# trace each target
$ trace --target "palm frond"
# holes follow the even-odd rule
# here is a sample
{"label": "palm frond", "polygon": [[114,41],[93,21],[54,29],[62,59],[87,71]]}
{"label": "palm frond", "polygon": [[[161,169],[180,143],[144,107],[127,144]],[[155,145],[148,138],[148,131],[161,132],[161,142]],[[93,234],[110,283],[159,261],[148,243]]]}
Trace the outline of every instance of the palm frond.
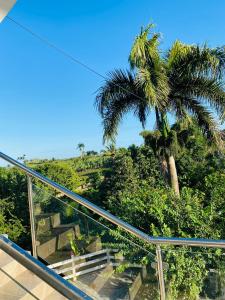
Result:
{"label": "palm frond", "polygon": [[201,46],[197,45],[187,45],[178,41],[176,41],[168,52],[167,57],[168,67],[171,79],[174,76],[178,77],[185,76],[194,76],[199,74],[216,78],[220,77],[224,74],[225,64],[225,47],[210,48],[206,45]]}
{"label": "palm frond", "polygon": [[[132,69],[137,68],[137,79],[142,87],[145,93],[146,98],[150,101],[150,105],[158,106],[161,109],[167,105],[166,100],[168,97],[169,91],[169,87],[167,75],[165,66],[164,62],[161,58],[159,48],[158,50],[160,34],[151,34],[150,29],[152,28],[152,24],[151,24],[145,28],[147,29],[142,30],[139,36],[136,38],[130,53],[129,59],[130,65]],[[150,33],[151,37],[149,38]]]}
{"label": "palm frond", "polygon": [[152,33],[152,35],[151,39],[149,39],[149,35],[151,31],[151,30],[154,26],[153,24],[149,24],[146,28],[142,29],[141,28],[141,33],[136,37],[131,50],[129,57],[129,62],[132,69],[137,68],[142,68],[146,66],[146,64],[153,60],[157,57],[159,56],[158,50],[159,40],[160,35],[158,34]]}
{"label": "palm frond", "polygon": [[[218,124],[210,111],[199,102],[196,98],[185,95],[185,96],[174,97],[173,100],[173,109],[176,113],[178,119],[182,119],[183,117],[183,111],[185,111],[186,116],[187,112],[191,114],[194,118],[203,134],[205,135],[208,140],[217,145],[220,149],[224,147],[222,140],[221,133],[219,129]],[[180,107],[182,107],[182,110],[180,110]]]}
{"label": "palm frond", "polygon": [[110,77],[105,83],[99,90],[96,99],[96,105],[101,116],[103,120],[104,135],[103,136],[104,142],[108,140],[114,140],[117,133],[118,126],[124,114],[132,110],[137,117],[138,117],[144,127],[146,120],[146,118],[150,108],[146,100],[145,95],[143,91],[132,73],[128,71],[117,70],[111,73],[110,72]]}
{"label": "palm frond", "polygon": [[[194,97],[198,99],[203,105],[205,104],[209,105],[213,110],[214,108],[220,117],[225,112],[225,95],[224,86],[222,82],[214,78],[210,79],[202,76],[195,77],[183,77],[179,80],[171,82],[172,89],[171,89],[175,96],[181,95],[182,96],[186,95],[189,97]],[[170,96],[173,97],[173,95]]]}
{"label": "palm frond", "polygon": [[124,71],[120,69],[116,69],[115,71],[109,73],[107,77],[109,77],[99,89],[98,88],[95,104],[100,114],[103,115],[104,111],[108,104],[110,104],[112,98],[116,96],[129,94],[137,97],[138,99],[139,95],[135,95],[136,90],[136,86],[134,74],[129,71]]}

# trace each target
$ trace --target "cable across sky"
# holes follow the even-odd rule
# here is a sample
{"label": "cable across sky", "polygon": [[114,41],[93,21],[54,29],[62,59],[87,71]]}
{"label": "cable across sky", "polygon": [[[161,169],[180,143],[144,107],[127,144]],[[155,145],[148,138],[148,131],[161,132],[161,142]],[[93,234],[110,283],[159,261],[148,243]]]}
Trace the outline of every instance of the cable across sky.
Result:
{"label": "cable across sky", "polygon": [[[49,41],[49,40],[38,34],[28,27],[22,24],[16,20],[8,16],[6,18],[19,27],[40,41],[56,51],[71,61],[76,64],[78,64],[90,72],[100,77],[105,80],[108,80],[108,78],[97,71],[91,67],[90,67],[86,64],[82,62],[66,51],[60,47],[57,46],[53,43]],[[141,100],[145,100],[143,98],[138,95],[137,95],[123,87],[115,83],[111,83],[118,87],[134,96],[135,97]]]}

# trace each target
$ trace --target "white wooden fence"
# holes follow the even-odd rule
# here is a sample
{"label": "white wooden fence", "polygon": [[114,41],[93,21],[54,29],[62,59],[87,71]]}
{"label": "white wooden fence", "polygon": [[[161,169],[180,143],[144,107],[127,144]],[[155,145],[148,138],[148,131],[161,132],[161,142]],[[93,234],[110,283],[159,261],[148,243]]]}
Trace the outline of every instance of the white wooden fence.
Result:
{"label": "white wooden fence", "polygon": [[[115,262],[115,254],[119,251],[115,249],[104,249],[93,253],[87,254],[80,256],[76,256],[72,255],[70,259],[65,260],[48,266],[50,269],[54,270],[57,274],[61,274],[64,278],[65,279],[69,279],[74,278],[75,280],[77,276],[82,275],[105,268],[106,266],[110,264],[113,266],[117,266],[120,264]],[[124,258],[120,258],[121,261]]]}

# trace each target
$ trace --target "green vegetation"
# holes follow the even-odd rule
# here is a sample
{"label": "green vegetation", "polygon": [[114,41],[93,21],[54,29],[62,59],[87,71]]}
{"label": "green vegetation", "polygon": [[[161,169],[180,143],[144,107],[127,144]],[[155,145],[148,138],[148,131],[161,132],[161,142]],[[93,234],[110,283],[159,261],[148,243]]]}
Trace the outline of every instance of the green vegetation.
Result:
{"label": "green vegetation", "polygon": [[[84,151],[84,144],[79,143],[80,157],[61,160],[41,160],[25,161],[26,164],[46,176],[83,196],[150,235],[156,236],[225,239],[225,220],[224,216],[225,198],[225,166],[224,131],[219,130],[218,123],[225,114],[225,96],[223,80],[225,61],[225,47],[213,49],[205,46],[186,45],[177,40],[164,56],[159,48],[159,35],[150,32],[152,26],[147,26],[134,41],[129,58],[131,71],[115,70],[99,91],[97,97],[98,109],[103,120],[104,132],[104,139],[112,142],[99,154],[94,151]],[[163,246],[163,258],[170,266],[165,272],[168,299],[198,299],[198,294],[205,295],[204,289],[209,269],[217,270],[221,280],[225,279],[222,250],[216,250]],[[6,233],[26,248],[30,248],[30,235],[26,177],[14,168],[0,168],[0,233]],[[156,122],[156,129],[152,131],[144,131],[140,133],[143,138],[143,145],[116,149],[114,141],[120,121],[127,111],[133,111],[144,126],[149,112],[154,111]],[[73,217],[73,207],[82,210],[74,201],[70,207],[62,207],[62,217],[68,220]],[[49,211],[55,211],[50,197],[42,199]],[[80,251],[70,235],[71,248],[76,256]],[[175,124],[169,124],[169,113],[175,116]],[[114,237],[119,236],[120,230],[111,227]],[[88,244],[88,239],[84,236],[80,243]],[[122,265],[117,271],[121,273],[126,266]],[[154,250],[154,246],[148,246],[150,251]],[[102,218],[97,220],[103,222]]]}
{"label": "green vegetation", "polygon": [[117,133],[118,126],[123,116],[129,111],[133,111],[144,127],[146,123],[149,112],[154,111],[156,123],[156,131],[147,133],[153,137],[152,138],[157,148],[157,153],[167,181],[169,181],[177,196],[179,196],[179,186],[174,154],[174,141],[176,137],[176,133],[171,128],[168,118],[168,113],[173,113],[178,120],[184,121],[188,119],[190,112],[205,136],[219,147],[222,145],[221,135],[218,129],[218,123],[207,107],[213,108],[220,118],[224,112],[225,104],[225,96],[223,86],[223,75],[225,64],[225,50],[223,47],[214,49],[209,48],[205,44],[203,47],[185,44],[177,40],[168,51],[163,55],[159,48],[160,42],[160,34],[151,32],[153,25],[150,24],[136,37],[130,53],[129,60],[131,71],[117,70],[110,73],[110,77],[100,89],[96,99],[98,109],[103,120],[104,134],[104,140],[114,140]]}
{"label": "green vegetation", "polygon": [[[86,155],[65,160],[26,162],[39,172],[86,197],[97,204],[150,235],[161,236],[195,237],[204,238],[225,239],[225,222],[224,217],[225,195],[225,153],[218,150],[206,140],[198,126],[194,122],[185,129],[184,125],[179,123],[173,126],[173,130],[177,129],[179,141],[176,152],[176,162],[180,186],[180,198],[175,194],[169,183],[165,184],[164,177],[158,161],[158,156],[148,138],[148,134],[143,135],[145,144],[139,147],[132,144],[128,149],[123,148],[113,149],[113,155],[108,150],[104,153],[92,156]],[[223,272],[221,260],[221,251],[186,248],[164,247],[164,261],[169,263],[169,269],[165,271],[171,299],[177,299],[182,294],[183,299],[195,299],[204,285],[209,268]],[[0,227],[1,233],[8,233],[11,239],[18,241],[24,247],[29,248],[30,244],[29,233],[29,215],[28,211],[26,177],[14,168],[0,168],[0,194],[1,202]],[[62,206],[62,215],[69,223],[73,218],[73,208]],[[59,211],[59,207],[55,208],[49,197],[42,197],[46,207],[51,211]],[[76,247],[71,240],[74,253],[78,253]],[[77,209],[81,209],[77,204],[73,203]],[[150,247],[149,251],[154,251],[154,247]],[[114,231],[115,236],[119,233]]]}
{"label": "green vegetation", "polygon": [[25,229],[22,224],[20,219],[13,214],[14,206],[13,202],[12,202],[8,199],[0,199],[0,233],[2,233],[6,234],[12,239],[16,241],[17,241],[19,236],[21,236],[21,234],[25,233]]}

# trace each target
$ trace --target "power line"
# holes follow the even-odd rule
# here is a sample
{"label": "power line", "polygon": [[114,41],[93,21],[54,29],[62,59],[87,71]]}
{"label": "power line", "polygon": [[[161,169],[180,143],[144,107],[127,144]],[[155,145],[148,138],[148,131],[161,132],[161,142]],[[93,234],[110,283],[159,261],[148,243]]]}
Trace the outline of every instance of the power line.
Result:
{"label": "power line", "polygon": [[[81,66],[87,70],[98,76],[107,81],[109,78],[103,75],[94,69],[90,67],[86,64],[82,62],[66,51],[64,49],[57,46],[46,38],[38,34],[28,27],[24,25],[12,18],[8,16],[6,18],[19,27],[40,41],[56,51],[64,56],[73,62]],[[118,84],[112,82],[112,84],[118,87],[132,95],[141,100],[145,100],[143,98],[139,96],[125,88]]]}
{"label": "power line", "polygon": [[87,65],[83,63],[64,50],[65,49],[60,48],[45,38],[31,30],[31,29],[15,20],[8,16],[7,15],[7,19],[8,19],[19,27],[24,30],[37,39],[44,43],[58,52],[74,62],[75,63],[80,65],[96,75],[99,76],[104,79],[108,79],[107,78]]}

